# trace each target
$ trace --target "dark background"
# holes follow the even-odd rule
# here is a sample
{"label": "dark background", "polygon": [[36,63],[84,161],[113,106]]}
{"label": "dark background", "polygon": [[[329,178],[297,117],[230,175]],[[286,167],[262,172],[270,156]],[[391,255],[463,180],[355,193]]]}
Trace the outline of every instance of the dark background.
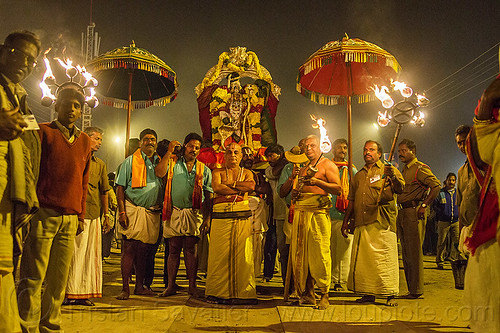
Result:
{"label": "dark background", "polygon": [[[340,39],[346,33],[352,38],[360,38],[376,44],[393,54],[403,68],[400,79],[419,92],[425,91],[431,102],[425,113],[427,122],[423,128],[403,127],[401,137],[415,140],[419,159],[427,163],[441,180],[451,171],[455,172],[465,159],[454,144],[454,128],[463,123],[472,123],[473,111],[482,92],[498,72],[498,44],[500,40],[500,4],[499,0],[477,1],[271,1],[137,1],[93,0],[91,13],[91,1],[0,1],[1,25],[1,40],[12,30],[25,29],[37,32],[41,37],[44,49],[53,46],[76,59],[81,49],[81,36],[91,19],[96,25],[96,30],[101,37],[100,54],[130,44],[131,40],[164,60],[177,74],[179,85],[179,97],[166,107],[132,111],[131,137],[137,136],[144,127],[154,128],[161,138],[182,140],[189,131],[200,132],[194,87],[201,82],[206,72],[216,64],[219,54],[234,46],[244,46],[257,54],[262,65],[268,69],[274,80],[282,89],[276,122],[279,143],[288,149],[301,138],[316,131],[311,128],[310,113],[326,119],[329,136],[333,139],[347,136],[345,106],[322,106],[309,101],[295,91],[297,68],[314,52],[329,41]],[[373,126],[381,103],[353,104],[353,143],[354,161],[358,168],[363,165],[362,146],[366,139],[379,140],[388,151],[395,131],[394,124],[378,130]],[[123,158],[126,110],[101,106],[93,111],[93,125],[105,128],[105,142],[98,154],[107,162],[110,170],[114,169]],[[50,120],[50,109],[40,106],[38,83],[43,74],[43,66],[36,69],[25,85],[31,97],[31,104],[40,122]],[[117,136],[123,138],[121,143],[114,142]]]}

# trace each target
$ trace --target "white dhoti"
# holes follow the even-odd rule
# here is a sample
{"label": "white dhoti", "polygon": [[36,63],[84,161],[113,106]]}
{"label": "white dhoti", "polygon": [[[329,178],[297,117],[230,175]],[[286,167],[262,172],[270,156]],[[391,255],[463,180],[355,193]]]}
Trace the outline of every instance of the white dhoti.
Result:
{"label": "white dhoti", "polygon": [[154,244],[157,242],[158,238],[161,220],[160,214],[151,211],[143,207],[137,206],[127,200],[125,202],[126,212],[129,222],[129,226],[125,229],[119,224],[117,224],[117,231],[130,239],[138,240],[144,243],[150,244]]}
{"label": "white dhoti", "polygon": [[332,261],[332,283],[337,284],[343,284],[347,283],[350,267],[351,255],[353,235],[349,233],[347,239],[342,235],[341,230],[343,222],[342,220],[332,220],[331,240],[330,245]]}
{"label": "white dhoti", "polygon": [[66,289],[65,297],[73,299],[82,299],[102,297],[102,256],[101,229],[100,218],[95,219],[84,219],[84,231],[76,236],[74,249],[70,267]]}
{"label": "white dhoti", "polygon": [[173,207],[171,218],[168,220],[163,222],[163,237],[168,238],[179,236],[199,236],[200,232],[199,228],[203,222],[203,217],[200,210],[191,208],[180,209],[176,207]]}
{"label": "white dhoti", "polygon": [[351,265],[348,280],[348,289],[361,294],[384,296],[396,296],[399,292],[399,268],[397,246],[397,237],[396,233],[390,230],[389,225],[385,228],[378,223],[371,223],[371,224],[359,226],[355,228],[352,248]]}
{"label": "white dhoti", "polygon": [[261,266],[263,259],[264,236],[264,232],[268,229],[267,223],[268,213],[269,215],[268,206],[264,200],[258,197],[249,196],[248,200],[250,209],[252,213],[250,220],[252,224],[252,238],[254,258],[254,269],[255,277],[260,276],[261,270]]}
{"label": "white dhoti", "polygon": [[466,305],[470,306],[471,312],[470,327],[475,332],[500,332],[500,246],[495,238],[479,246],[473,255],[469,257],[468,263],[465,275],[465,281],[464,300]]}

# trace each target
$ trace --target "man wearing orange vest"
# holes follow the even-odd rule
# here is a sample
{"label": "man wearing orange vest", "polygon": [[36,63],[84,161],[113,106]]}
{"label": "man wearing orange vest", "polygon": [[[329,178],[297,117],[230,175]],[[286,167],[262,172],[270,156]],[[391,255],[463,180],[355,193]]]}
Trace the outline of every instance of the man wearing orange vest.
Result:
{"label": "man wearing orange vest", "polygon": [[146,259],[149,247],[156,243],[158,238],[161,220],[160,215],[160,205],[162,201],[162,180],[155,175],[155,167],[159,162],[159,158],[156,153],[157,141],[157,135],[155,131],[149,128],[140,132],[140,147],[123,162],[119,169],[116,179],[119,217],[118,232],[123,235],[121,268],[122,274],[122,292],[116,298],[120,300],[127,300],[130,294],[129,287],[129,282],[132,272],[132,267],[135,267],[136,279],[134,294],[138,295],[149,296],[155,295],[152,291],[144,287],[145,267]]}
{"label": "man wearing orange vest", "polygon": [[189,133],[185,139],[179,157],[173,153],[176,147],[181,146],[177,140],[170,142],[168,150],[154,171],[158,177],[166,177],[166,185],[163,206],[163,218],[164,223],[163,236],[169,239],[169,253],[167,265],[168,277],[168,286],[160,296],[164,297],[176,294],[175,281],[180,261],[180,252],[184,251],[185,264],[189,283],[189,295],[197,296],[196,284],[197,264],[197,243],[201,234],[208,231],[210,216],[210,195],[213,191],[211,185],[212,178],[210,169],[196,159],[200,151],[202,140],[201,136],[195,133]]}

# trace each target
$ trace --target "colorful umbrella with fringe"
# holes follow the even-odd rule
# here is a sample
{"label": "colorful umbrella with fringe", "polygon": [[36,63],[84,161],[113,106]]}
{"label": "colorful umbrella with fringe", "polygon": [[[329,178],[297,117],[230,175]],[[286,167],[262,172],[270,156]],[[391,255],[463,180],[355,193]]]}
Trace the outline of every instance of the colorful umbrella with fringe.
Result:
{"label": "colorful umbrella with fringe", "polygon": [[371,88],[375,85],[389,85],[391,79],[396,79],[401,68],[395,57],[375,44],[356,38],[352,39],[347,36],[339,40],[329,42],[309,57],[305,63],[300,67],[297,79],[297,91],[307,98],[316,103],[326,105],[347,104],[348,135],[349,169],[352,170],[351,143],[352,139],[351,106],[352,101],[359,103],[365,103],[376,99],[374,93]]}
{"label": "colorful umbrella with fringe", "polygon": [[176,98],[178,85],[175,72],[161,59],[144,49],[136,47],[132,40],[132,45],[115,49],[100,56],[90,61],[87,65],[99,82],[98,92],[100,104],[114,107],[127,109],[126,151],[128,151],[128,143],[130,136],[130,118],[132,109],[143,109],[152,106],[165,106]]}

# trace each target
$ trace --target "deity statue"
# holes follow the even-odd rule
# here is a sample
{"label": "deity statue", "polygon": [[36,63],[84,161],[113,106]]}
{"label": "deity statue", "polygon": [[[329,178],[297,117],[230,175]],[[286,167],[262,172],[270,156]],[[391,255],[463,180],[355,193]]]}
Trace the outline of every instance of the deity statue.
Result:
{"label": "deity statue", "polygon": [[[198,96],[199,118],[204,140],[212,144],[213,154],[222,156],[227,146],[233,142],[250,147],[255,154],[270,144],[277,142],[274,119],[279,101],[280,88],[272,82],[272,78],[266,69],[260,65],[257,56],[251,51],[247,52],[245,47],[230,48],[231,53],[225,52],[220,55],[218,64],[207,73],[202,83],[197,86],[195,90]],[[242,85],[239,78],[245,78],[255,79],[252,83]],[[218,85],[221,81],[227,77],[227,85]],[[207,148],[202,153],[202,160],[205,155]]]}

